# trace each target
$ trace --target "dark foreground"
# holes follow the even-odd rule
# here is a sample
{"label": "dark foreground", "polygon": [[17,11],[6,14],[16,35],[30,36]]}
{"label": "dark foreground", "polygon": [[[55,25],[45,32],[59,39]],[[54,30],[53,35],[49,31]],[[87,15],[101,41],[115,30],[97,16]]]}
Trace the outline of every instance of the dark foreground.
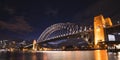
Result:
{"label": "dark foreground", "polygon": [[120,60],[120,56],[119,52],[117,53],[107,52],[107,50],[93,50],[91,51],[45,51],[31,52],[0,52],[0,60]]}

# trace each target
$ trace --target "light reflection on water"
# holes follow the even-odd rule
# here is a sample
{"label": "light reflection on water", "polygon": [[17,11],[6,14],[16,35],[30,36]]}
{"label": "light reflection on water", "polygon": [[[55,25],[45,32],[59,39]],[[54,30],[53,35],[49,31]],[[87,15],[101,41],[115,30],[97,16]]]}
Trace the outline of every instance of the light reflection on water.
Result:
{"label": "light reflection on water", "polygon": [[3,53],[0,52],[0,60],[120,60],[120,53],[107,53],[107,51],[105,50],[95,50],[93,51],[43,51],[31,53],[29,52],[30,53],[26,52],[20,52],[12,53],[14,52],[10,53],[10,52],[5,53],[1,52]]}
{"label": "light reflection on water", "polygon": [[105,50],[95,50],[94,53],[95,60],[108,60],[108,58],[107,51]]}
{"label": "light reflection on water", "polygon": [[[94,60],[93,55],[94,57],[93,53],[95,52],[91,51],[50,51],[48,52],[47,50],[45,53],[44,51],[43,60],[81,60],[79,59],[84,60],[91,60],[89,59]],[[52,58],[51,59],[51,57],[52,57]]]}

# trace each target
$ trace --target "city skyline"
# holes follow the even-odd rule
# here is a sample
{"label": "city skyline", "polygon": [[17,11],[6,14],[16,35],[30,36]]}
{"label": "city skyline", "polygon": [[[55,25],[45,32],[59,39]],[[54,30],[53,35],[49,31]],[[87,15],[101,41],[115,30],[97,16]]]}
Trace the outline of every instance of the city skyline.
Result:
{"label": "city skyline", "polygon": [[0,39],[5,39],[16,40],[14,39],[30,40],[37,39],[44,30],[51,25],[55,24],[56,23],[68,22],[77,23],[83,25],[92,25],[93,23],[93,17],[97,15],[102,14],[106,17],[110,17],[112,19],[113,23],[116,23],[120,18],[120,11],[119,5],[120,5],[118,1],[117,0],[115,1],[110,0],[109,2],[108,0],[100,1],[101,0],[95,1],[96,0],[88,1],[83,0],[81,1],[46,1],[48,2],[42,1],[17,1],[13,0],[11,1],[7,0],[5,1],[1,1],[0,4],[0,34],[1,32],[0,37],[1,35]]}

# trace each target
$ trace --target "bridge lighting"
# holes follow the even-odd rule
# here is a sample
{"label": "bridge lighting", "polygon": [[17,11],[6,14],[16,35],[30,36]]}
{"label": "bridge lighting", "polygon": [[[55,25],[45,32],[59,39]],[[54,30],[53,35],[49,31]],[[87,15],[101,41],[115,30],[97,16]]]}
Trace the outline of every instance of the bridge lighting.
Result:
{"label": "bridge lighting", "polygon": [[120,44],[116,45],[115,45],[117,49],[120,49]]}
{"label": "bridge lighting", "polygon": [[82,30],[79,30],[79,32],[82,32]]}
{"label": "bridge lighting", "polygon": [[70,29],[70,32],[72,32],[72,29]]}
{"label": "bridge lighting", "polygon": [[58,37],[57,35],[56,37]]}
{"label": "bridge lighting", "polygon": [[117,34],[120,35],[120,33]]}
{"label": "bridge lighting", "polygon": [[85,25],[84,30],[85,32],[87,29]]}
{"label": "bridge lighting", "polygon": [[70,35],[68,33],[65,35]]}
{"label": "bridge lighting", "polygon": [[69,38],[68,36],[67,38]]}
{"label": "bridge lighting", "polygon": [[78,33],[78,30],[75,32]]}
{"label": "bridge lighting", "polygon": [[57,36],[56,36],[57,38],[59,37]]}
{"label": "bridge lighting", "polygon": [[92,30],[91,26],[90,28],[89,26],[89,30]]}
{"label": "bridge lighting", "polygon": [[74,32],[77,33],[77,31]]}
{"label": "bridge lighting", "polygon": [[96,29],[96,31],[100,32],[100,27],[99,25]]}
{"label": "bridge lighting", "polygon": [[53,37],[56,38],[56,36]]}
{"label": "bridge lighting", "polygon": [[114,35],[110,35],[109,33],[108,37],[109,41],[115,41],[115,36]]}
{"label": "bridge lighting", "polygon": [[74,34],[76,32],[74,31],[71,33]]}

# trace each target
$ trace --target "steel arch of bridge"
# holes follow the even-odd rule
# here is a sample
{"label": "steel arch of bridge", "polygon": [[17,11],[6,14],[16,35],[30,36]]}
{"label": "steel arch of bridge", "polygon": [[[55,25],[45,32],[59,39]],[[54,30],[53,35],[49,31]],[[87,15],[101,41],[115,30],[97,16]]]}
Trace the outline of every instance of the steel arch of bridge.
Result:
{"label": "steel arch of bridge", "polygon": [[64,35],[67,35],[77,33],[83,31],[90,30],[91,28],[89,26],[89,28],[85,26],[84,27],[80,25],[73,23],[56,23],[58,24],[54,24],[44,30],[40,36],[37,40],[37,43],[48,40],[54,37],[49,37],[51,34],[57,31],[63,30],[63,29],[67,31],[65,33],[61,32],[58,33],[61,33],[56,36],[56,37]]}

